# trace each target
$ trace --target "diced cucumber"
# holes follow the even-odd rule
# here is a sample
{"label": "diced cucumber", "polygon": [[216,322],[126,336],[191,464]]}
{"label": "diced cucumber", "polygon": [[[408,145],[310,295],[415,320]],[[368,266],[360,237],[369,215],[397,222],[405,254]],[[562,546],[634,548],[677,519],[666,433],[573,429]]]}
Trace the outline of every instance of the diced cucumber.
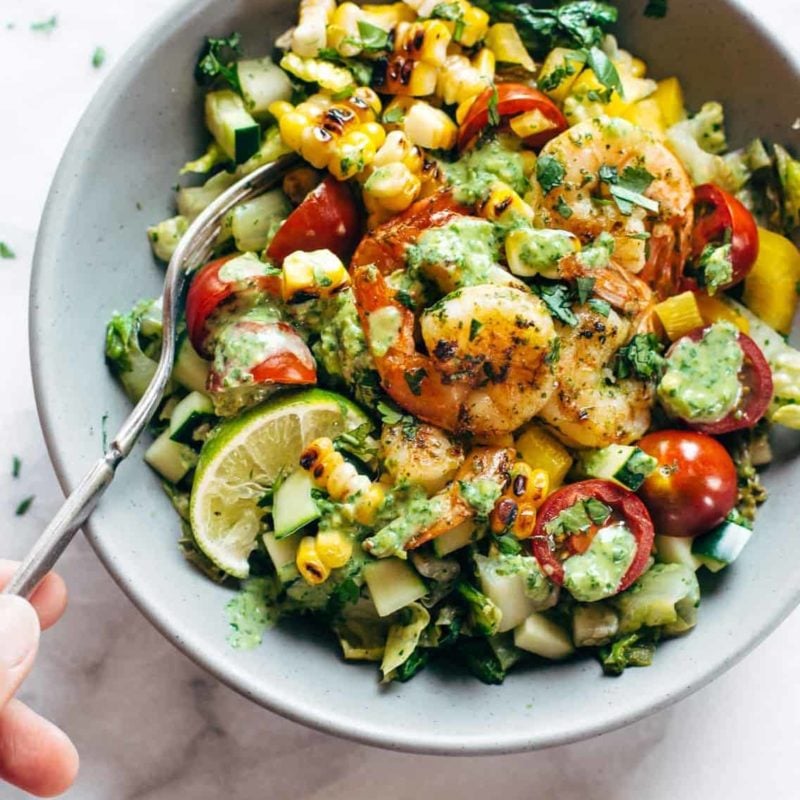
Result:
{"label": "diced cucumber", "polygon": [[280,485],[274,495],[272,512],[275,538],[280,540],[292,534],[320,517],[320,512],[312,496],[313,483],[310,474],[302,469],[298,469],[287,477]]}
{"label": "diced cucumber", "polygon": [[148,228],[147,231],[153,252],[157,258],[165,262],[170,260],[180,240],[188,228],[190,220],[181,214],[165,220]]}
{"label": "diced cucumber", "polygon": [[548,659],[556,660],[566,658],[574,652],[574,647],[568,634],[554,622],[540,613],[534,612],[514,629],[514,643],[516,647]]}
{"label": "diced cucumber", "polygon": [[674,537],[659,535],[655,536],[655,545],[658,556],[662,562],[667,563],[683,564],[691,569],[696,571],[701,565],[700,559],[692,553],[693,541],[692,537]]}
{"label": "diced cucumber", "polygon": [[573,613],[572,624],[572,636],[574,643],[577,647],[586,647],[603,645],[609,642],[616,636],[619,626],[619,619],[613,608],[601,602],[584,605],[577,605]]}
{"label": "diced cucumber", "polygon": [[170,420],[169,430],[171,439],[176,442],[191,444],[195,441],[193,435],[199,426],[212,422],[216,419],[213,404],[210,398],[202,392],[194,391],[179,401],[173,410]]}
{"label": "diced cucumber", "polygon": [[520,574],[498,574],[491,559],[481,556],[476,556],[475,560],[482,592],[500,609],[502,616],[498,629],[499,634],[510,630],[516,627],[532,613],[536,610],[536,603],[526,595],[524,576]]}
{"label": "diced cucumber", "polygon": [[183,332],[178,338],[176,346],[176,356],[173,368],[173,376],[182,386],[193,392],[205,392],[210,366],[209,362],[200,357],[193,347],[186,332]]}
{"label": "diced cucumber", "polygon": [[198,459],[198,454],[191,448],[183,444],[173,441],[170,437],[170,432],[168,428],[155,440],[145,453],[144,458],[147,463],[168,481],[175,483],[181,481],[196,464]]}
{"label": "diced cucumber", "polygon": [[580,455],[579,469],[585,476],[613,481],[633,491],[637,490],[648,476],[656,469],[658,463],[656,459],[645,453],[639,447],[620,445],[612,445],[601,449],[586,451]]}
{"label": "diced cucumber", "polygon": [[296,566],[296,557],[301,538],[300,536],[291,536],[278,540],[272,531],[263,536],[263,541],[268,554],[276,570],[279,580],[284,584],[290,583],[300,576]]}
{"label": "diced cucumber", "polygon": [[250,114],[256,118],[261,118],[268,114],[268,109],[271,103],[280,100],[290,100],[292,93],[292,85],[286,73],[268,58],[240,60],[236,65],[237,73],[245,105]]}
{"label": "diced cucumber", "polygon": [[713,572],[717,572],[735,561],[742,551],[752,535],[752,530],[730,520],[726,520],[714,530],[694,539],[692,545],[692,554],[698,558],[701,563]]}
{"label": "diced cucumber", "polygon": [[476,530],[476,525],[474,520],[467,520],[454,528],[433,540],[433,548],[436,555],[441,558],[464,547],[477,540],[482,536],[484,532],[483,528]]}
{"label": "diced cucumber", "polygon": [[426,586],[419,576],[408,563],[396,558],[387,558],[367,563],[364,568],[363,574],[373,602],[380,616],[385,617],[393,613],[424,596],[427,592]]}
{"label": "diced cucumber", "polygon": [[261,130],[259,125],[248,112],[243,99],[232,90],[207,92],[205,103],[205,118],[207,127],[223,151],[238,164],[245,162],[259,150],[261,142]]}
{"label": "diced cucumber", "polygon": [[287,217],[291,210],[291,206],[284,192],[280,189],[276,189],[247,202],[241,204],[234,208],[231,217],[231,230],[238,250],[242,252],[257,252],[263,250],[267,245],[279,222]]}
{"label": "diced cucumber", "polygon": [[503,634],[499,634],[488,638],[488,643],[503,670],[508,670],[522,659],[525,654],[513,644],[513,634],[509,632]]}

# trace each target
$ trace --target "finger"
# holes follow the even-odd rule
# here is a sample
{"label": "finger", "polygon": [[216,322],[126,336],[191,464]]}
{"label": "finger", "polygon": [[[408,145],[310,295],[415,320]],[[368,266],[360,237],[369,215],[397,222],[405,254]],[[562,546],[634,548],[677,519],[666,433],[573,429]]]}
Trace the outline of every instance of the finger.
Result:
{"label": "finger", "polygon": [[57,727],[14,698],[0,713],[0,779],[12,784],[29,793],[42,797],[52,797],[62,793],[73,784],[80,764],[78,754],[70,739]]}
{"label": "finger", "polygon": [[[64,581],[55,573],[50,572],[42,581],[36,589],[30,599],[39,616],[41,628],[45,630],[55,624],[64,612],[67,601],[67,590]],[[7,584],[17,569],[18,563],[13,561],[0,559],[0,589]]]}
{"label": "finger", "polygon": [[40,632],[38,616],[30,603],[19,597],[7,595],[0,595],[0,709],[6,704],[16,691],[32,667],[38,647]]}

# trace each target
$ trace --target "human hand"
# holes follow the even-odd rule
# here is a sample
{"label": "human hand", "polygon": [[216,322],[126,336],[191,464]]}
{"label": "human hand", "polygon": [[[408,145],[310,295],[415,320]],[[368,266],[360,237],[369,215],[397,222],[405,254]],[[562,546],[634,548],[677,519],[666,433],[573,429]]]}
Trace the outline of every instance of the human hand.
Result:
{"label": "human hand", "polygon": [[[67,597],[66,586],[61,578],[51,572],[33,594],[30,603],[18,597],[0,595],[0,779],[38,796],[51,797],[64,792],[73,782],[77,773],[79,760],[75,747],[61,730],[16,699],[14,695],[32,668],[38,647],[40,633],[57,622],[66,607]],[[15,562],[0,560],[0,588],[9,581],[18,566]]]}

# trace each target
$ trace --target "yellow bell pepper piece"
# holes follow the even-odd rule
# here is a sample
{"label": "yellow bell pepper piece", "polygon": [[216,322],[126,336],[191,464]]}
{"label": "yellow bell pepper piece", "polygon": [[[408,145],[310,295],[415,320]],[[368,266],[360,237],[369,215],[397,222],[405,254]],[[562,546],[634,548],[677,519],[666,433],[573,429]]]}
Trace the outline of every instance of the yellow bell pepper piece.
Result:
{"label": "yellow bell pepper piece", "polygon": [[604,103],[599,99],[595,100],[594,97],[602,98],[608,90],[597,78],[592,70],[587,68],[579,76],[573,85],[569,94],[579,100],[582,105],[591,108],[595,107],[607,116],[622,117],[632,105],[623,100],[617,91],[613,91],[609,103]]}
{"label": "yellow bell pepper piece", "polygon": [[668,128],[680,121],[686,117],[684,97],[680,82],[675,76],[658,82],[656,90],[652,97],[660,107],[664,125]]}
{"label": "yellow bell pepper piece", "polygon": [[552,435],[533,422],[519,436],[515,442],[515,446],[522,460],[533,469],[543,470],[548,475],[551,490],[561,485],[573,462],[572,457],[564,446]]}
{"label": "yellow bell pepper piece", "polygon": [[660,104],[656,100],[651,97],[633,103],[624,113],[623,117],[632,123],[653,133],[659,136],[663,136],[666,131]]}
{"label": "yellow bell pepper piece", "polygon": [[694,297],[705,325],[709,325],[716,322],[725,321],[732,323],[744,334],[749,334],[750,324],[748,319],[736,311],[736,309],[716,296],[710,296],[702,292],[697,292]]}
{"label": "yellow bell pepper piece", "polygon": [[798,303],[798,281],[800,281],[800,252],[790,240],[778,234],[759,228],[759,254],[755,264],[744,282],[743,301],[756,315],[773,328],[783,334],[789,334]]}
{"label": "yellow bell pepper piece", "polygon": [[552,88],[544,88],[545,93],[553,100],[560,103],[566,98],[584,67],[586,57],[580,52],[561,47],[556,47],[548,54],[540,70],[537,81],[541,87],[548,87],[548,81],[552,79],[557,84]]}
{"label": "yellow bell pepper piece", "polygon": [[491,26],[486,37],[486,44],[493,52],[498,62],[519,65],[532,73],[535,68],[534,62],[524,45],[514,24],[508,23],[498,23]]}
{"label": "yellow bell pepper piece", "polygon": [[693,330],[705,325],[695,295],[689,290],[678,295],[668,298],[654,307],[655,312],[662,323],[669,339],[674,341]]}

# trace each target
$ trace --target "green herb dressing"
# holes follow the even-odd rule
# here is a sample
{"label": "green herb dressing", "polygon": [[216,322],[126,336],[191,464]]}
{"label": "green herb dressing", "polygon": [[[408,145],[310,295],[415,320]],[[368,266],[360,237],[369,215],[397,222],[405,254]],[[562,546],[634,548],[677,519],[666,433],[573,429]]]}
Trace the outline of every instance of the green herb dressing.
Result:
{"label": "green herb dressing", "polygon": [[272,587],[267,579],[255,578],[245,582],[240,593],[229,602],[226,608],[229,624],[232,630],[228,637],[229,644],[236,649],[248,650],[253,649],[261,644],[265,631],[276,623],[278,614],[272,605]]}
{"label": "green herb dressing", "polygon": [[723,418],[736,408],[743,390],[738,376],[743,364],[743,353],[738,343],[738,330],[729,323],[715,323],[697,343],[685,337],[677,345],[667,360],[667,369],[658,386],[658,397],[664,407],[671,415],[696,422],[715,422]]}

